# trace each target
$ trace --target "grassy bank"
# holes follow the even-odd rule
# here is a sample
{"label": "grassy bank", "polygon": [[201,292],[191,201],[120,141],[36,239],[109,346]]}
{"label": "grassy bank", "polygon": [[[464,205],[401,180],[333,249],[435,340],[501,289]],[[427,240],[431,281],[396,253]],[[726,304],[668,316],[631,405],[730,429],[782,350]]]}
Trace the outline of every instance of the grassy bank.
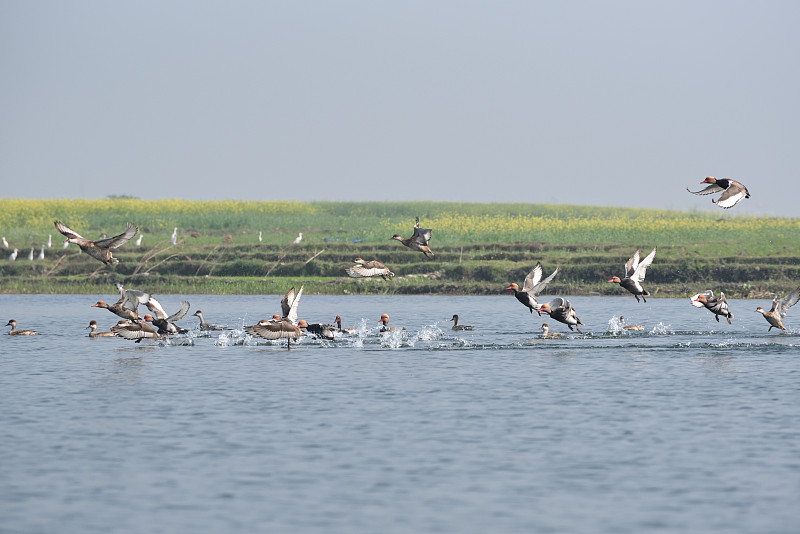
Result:
{"label": "grassy bank", "polygon": [[[548,272],[559,265],[561,270],[550,291],[563,294],[620,294],[620,287],[604,282],[619,271],[635,248],[660,248],[647,277],[648,287],[660,295],[682,296],[708,288],[724,291],[733,296],[760,297],[794,288],[800,276],[800,219],[740,217],[724,212],[698,212],[517,204],[403,203],[237,202],[144,201],[131,199],[81,200],[9,200],[0,200],[0,231],[20,253],[16,262],[0,261],[0,291],[30,293],[109,293],[115,281],[161,293],[280,293],[292,285],[306,284],[306,291],[320,293],[437,293],[498,294],[510,281],[520,282],[538,260]],[[52,219],[60,219],[88,238],[121,232],[127,220],[137,224],[144,235],[140,248],[131,242],[114,252],[123,263],[107,267],[77,252],[76,246],[61,250],[62,236],[53,229]],[[355,256],[383,261],[398,275],[393,282],[344,278],[344,269]],[[434,229],[431,245],[437,256],[431,261],[388,238],[393,234],[410,235],[416,214],[424,226]],[[45,251],[45,260],[27,260],[31,247],[36,255],[52,233],[55,246]],[[178,245],[170,245],[169,236],[178,227]],[[299,245],[291,243],[301,231],[304,237]]]}

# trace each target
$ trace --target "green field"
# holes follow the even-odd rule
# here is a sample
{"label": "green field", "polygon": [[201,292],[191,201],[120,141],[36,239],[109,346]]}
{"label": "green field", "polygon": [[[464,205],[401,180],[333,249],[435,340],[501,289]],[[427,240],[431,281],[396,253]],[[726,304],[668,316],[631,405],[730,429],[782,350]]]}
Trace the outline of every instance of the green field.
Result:
{"label": "green field", "polygon": [[[654,245],[660,248],[644,285],[659,296],[684,296],[706,289],[722,290],[732,297],[763,297],[795,288],[800,278],[800,219],[737,216],[725,211],[689,212],[554,205],[409,202],[382,203],[306,202],[199,202],[176,200],[144,201],[133,199],[75,200],[40,200],[0,199],[0,231],[20,252],[17,261],[0,260],[0,291],[10,293],[115,293],[114,281],[158,293],[197,293],[240,294],[281,293],[293,285],[305,284],[307,292],[335,294],[354,293],[429,293],[498,294],[512,281],[521,282],[527,272],[540,260],[547,274],[558,265],[562,269],[547,293],[568,294],[622,294],[622,289],[605,281],[621,271],[625,261],[637,247],[646,254]],[[136,224],[144,235],[142,247],[130,242],[114,252],[122,263],[108,267],[78,252],[77,246],[62,250],[63,237],[54,230],[52,220],[59,219],[89,239],[122,232],[128,220]],[[349,279],[343,272],[355,256],[383,261],[397,274],[394,281]],[[423,226],[434,230],[430,245],[437,255],[432,261],[388,238],[397,233],[408,237],[417,215]],[[27,260],[31,247],[37,253],[52,233],[54,246],[46,251],[45,260]],[[174,227],[179,229],[178,245],[172,246],[169,239]],[[292,243],[300,231],[304,238],[298,246]]]}

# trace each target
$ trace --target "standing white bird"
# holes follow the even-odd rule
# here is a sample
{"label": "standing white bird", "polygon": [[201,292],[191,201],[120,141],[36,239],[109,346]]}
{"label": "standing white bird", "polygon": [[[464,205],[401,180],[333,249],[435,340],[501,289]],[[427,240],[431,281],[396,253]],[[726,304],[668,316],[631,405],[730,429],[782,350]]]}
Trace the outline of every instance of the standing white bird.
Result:
{"label": "standing white bird", "polygon": [[2,238],[2,241],[5,248],[9,248],[9,244],[4,235]]}
{"label": "standing white bird", "polygon": [[11,254],[9,256],[9,260],[11,261],[15,261],[17,257],[18,253],[18,249],[15,248]]}
{"label": "standing white bird", "polygon": [[68,247],[70,243],[69,240],[65,240],[62,246],[62,250],[63,249],[69,248]]}
{"label": "standing white bird", "polygon": [[303,234],[301,231],[298,236],[293,242],[296,245],[300,243],[302,239]]}
{"label": "standing white bird", "polygon": [[32,247],[29,253],[28,258],[31,261],[33,261],[35,256],[35,251],[34,247]]}
{"label": "standing white bird", "polygon": [[45,258],[45,245],[42,245],[38,258],[40,260],[44,260]]}
{"label": "standing white bird", "polygon": [[262,231],[259,231],[258,237],[258,241],[261,242],[262,242]]}
{"label": "standing white bird", "polygon": [[171,236],[171,241],[172,245],[177,245],[177,232],[178,228],[176,226]]}
{"label": "standing white bird", "polygon": [[53,247],[52,246],[52,235],[51,233],[48,237],[47,246],[49,248]]}
{"label": "standing white bird", "polygon": [[143,233],[140,233],[140,234],[135,243],[136,247],[141,246],[142,241],[143,237]]}

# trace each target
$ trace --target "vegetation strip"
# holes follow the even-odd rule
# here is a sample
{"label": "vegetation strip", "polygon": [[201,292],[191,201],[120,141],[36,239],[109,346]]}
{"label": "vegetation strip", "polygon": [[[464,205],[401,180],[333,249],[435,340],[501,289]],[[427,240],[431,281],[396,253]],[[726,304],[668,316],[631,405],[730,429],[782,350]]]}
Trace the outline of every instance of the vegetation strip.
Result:
{"label": "vegetation strip", "polygon": [[[800,219],[741,216],[724,213],[524,204],[487,204],[416,202],[373,203],[144,200],[120,198],[96,200],[0,200],[0,231],[11,245],[0,262],[0,291],[18,293],[114,293],[116,281],[158,293],[279,294],[292,285],[303,283],[308,293],[501,294],[509,282],[521,280],[539,260],[545,269],[562,268],[547,293],[620,295],[619,287],[605,282],[620,270],[633,249],[658,247],[658,255],[646,278],[653,296],[687,296],[703,289],[723,290],[730,297],[770,298],[774,292],[793,290],[800,275]],[[142,244],[135,247],[135,238],[113,253],[122,263],[105,267],[77,252],[77,246],[61,249],[62,237],[52,226],[55,218],[80,229],[88,239],[113,234],[130,221],[141,228]],[[433,229],[431,244],[437,255],[431,260],[389,239],[393,234],[410,235],[416,215],[424,227]],[[380,260],[396,274],[393,281],[348,279],[344,271],[355,257]],[[54,247],[45,249],[45,260],[27,260],[31,247],[37,255],[51,233]],[[178,245],[171,245],[170,234],[178,227]],[[20,249],[16,262],[7,259],[14,248]],[[299,232],[304,232],[301,244],[292,244]]]}

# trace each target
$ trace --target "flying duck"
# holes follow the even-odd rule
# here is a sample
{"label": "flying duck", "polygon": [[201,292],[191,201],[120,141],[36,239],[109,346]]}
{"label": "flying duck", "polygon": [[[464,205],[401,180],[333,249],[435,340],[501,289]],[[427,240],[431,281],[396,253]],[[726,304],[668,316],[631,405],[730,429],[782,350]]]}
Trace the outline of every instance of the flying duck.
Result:
{"label": "flying duck", "polygon": [[735,180],[729,179],[717,179],[708,175],[701,183],[711,184],[699,191],[691,191],[687,188],[688,192],[698,195],[706,195],[724,191],[722,195],[716,200],[711,201],[723,209],[729,209],[745,198],[750,198],[750,195],[746,187],[741,183]]}
{"label": "flying duck", "polygon": [[613,276],[608,282],[618,284],[633,294],[638,302],[641,295],[643,301],[646,302],[646,296],[651,295],[641,285],[645,278],[646,270],[652,263],[656,253],[656,247],[641,262],[639,262],[640,252],[638,248],[631,258],[625,263],[624,268],[625,276],[621,279],[617,276]]}
{"label": "flying duck", "polygon": [[112,257],[112,249],[115,249],[128,242],[138,231],[137,227],[130,223],[127,223],[127,229],[123,233],[116,236],[95,241],[89,240],[84,238],[59,221],[54,221],[54,224],[58,231],[67,237],[66,242],[77,244],[82,251],[105,264],[114,264],[119,263],[119,259]]}

